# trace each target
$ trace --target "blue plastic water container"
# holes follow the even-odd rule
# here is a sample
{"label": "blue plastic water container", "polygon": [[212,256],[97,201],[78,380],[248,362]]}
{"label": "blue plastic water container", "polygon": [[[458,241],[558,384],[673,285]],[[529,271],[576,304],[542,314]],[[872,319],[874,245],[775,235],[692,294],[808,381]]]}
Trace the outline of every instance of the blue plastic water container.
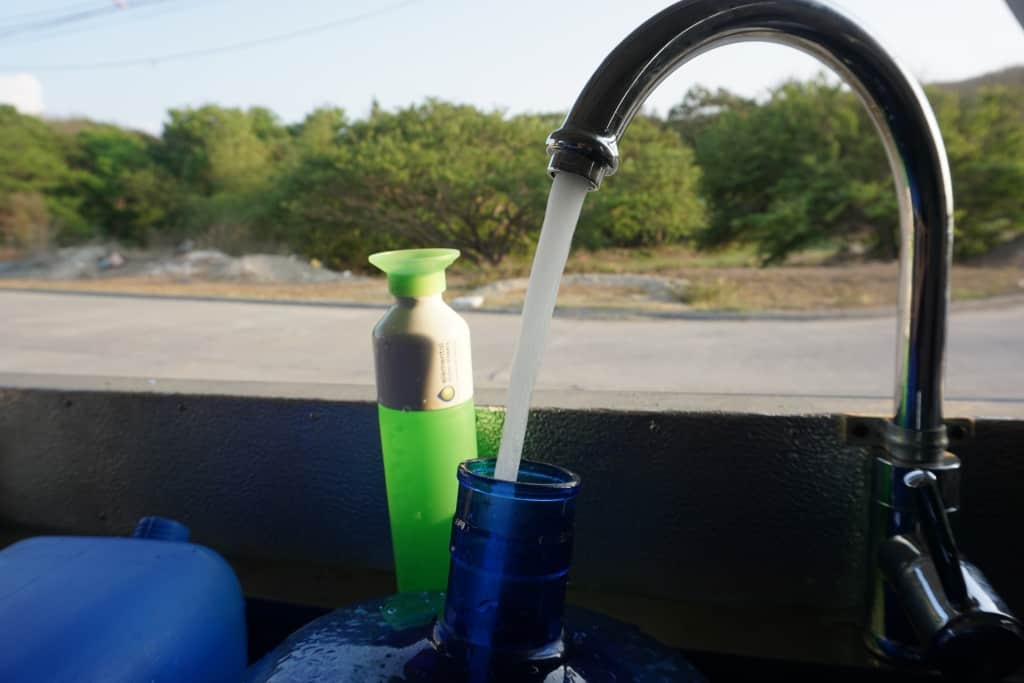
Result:
{"label": "blue plastic water container", "polygon": [[183,682],[236,682],[242,678],[246,663],[245,607],[238,580],[224,559],[209,549],[188,542],[188,528],[170,520],[149,517],[140,521],[133,538],[97,537],[38,537],[18,542],[0,551],[0,630],[6,641],[0,652],[0,681],[102,683]]}

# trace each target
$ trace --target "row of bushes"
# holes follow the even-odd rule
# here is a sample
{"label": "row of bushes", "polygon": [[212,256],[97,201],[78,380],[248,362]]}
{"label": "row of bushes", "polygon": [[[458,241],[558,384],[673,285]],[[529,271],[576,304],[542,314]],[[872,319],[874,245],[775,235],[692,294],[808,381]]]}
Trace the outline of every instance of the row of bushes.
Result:
{"label": "row of bushes", "polygon": [[[374,108],[365,119],[351,120],[340,109],[320,108],[295,125],[284,125],[267,109],[238,110],[214,106],[170,111],[160,137],[84,120],[44,121],[0,106],[0,230],[7,245],[27,249],[99,239],[142,245],[167,244],[194,237],[225,249],[288,248],[336,267],[362,267],[369,250],[442,243],[460,248],[470,261],[487,267],[536,241],[549,186],[543,140],[559,124],[560,115],[507,115],[433,100],[394,112]],[[765,263],[782,261],[789,253],[822,244],[860,246],[880,258],[894,257],[897,241],[892,182],[880,143],[859,102],[846,90],[821,80],[780,84],[763,102],[695,88],[665,119],[642,117],[631,126],[624,141],[621,171],[587,199],[575,244],[587,248],[652,246],[684,242],[705,249],[754,243]],[[959,256],[980,254],[1024,231],[1024,88],[996,87],[968,95],[939,89],[929,91],[949,152],[956,191]]]}

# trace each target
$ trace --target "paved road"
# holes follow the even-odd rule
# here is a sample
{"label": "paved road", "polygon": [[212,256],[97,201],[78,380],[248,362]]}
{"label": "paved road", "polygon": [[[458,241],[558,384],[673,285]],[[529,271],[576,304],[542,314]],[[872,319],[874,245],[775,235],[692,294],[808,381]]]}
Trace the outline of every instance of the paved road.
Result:
{"label": "paved road", "polygon": [[[144,377],[342,383],[373,383],[369,331],[383,311],[377,309],[12,292],[0,292],[0,372],[32,372]],[[892,391],[894,323],[888,318],[817,321],[603,320],[555,319],[539,383],[539,387],[593,389],[888,397]],[[950,331],[947,388],[948,398],[1024,399],[1024,306],[992,310],[955,313]],[[505,387],[519,321],[517,315],[474,313],[466,315],[473,333],[475,372],[478,386]]]}

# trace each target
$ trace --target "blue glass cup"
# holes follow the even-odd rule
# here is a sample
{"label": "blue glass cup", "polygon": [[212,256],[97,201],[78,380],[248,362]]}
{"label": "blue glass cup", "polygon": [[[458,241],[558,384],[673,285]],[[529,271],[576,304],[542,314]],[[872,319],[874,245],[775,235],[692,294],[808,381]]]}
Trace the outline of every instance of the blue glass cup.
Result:
{"label": "blue glass cup", "polygon": [[494,479],[494,460],[477,459],[463,462],[458,469],[459,490],[452,530],[450,573],[444,611],[436,626],[434,638],[439,648],[474,669],[555,663],[564,655],[562,620],[568,573],[572,555],[575,503],[581,482],[578,475],[555,465],[523,460],[517,482]]}

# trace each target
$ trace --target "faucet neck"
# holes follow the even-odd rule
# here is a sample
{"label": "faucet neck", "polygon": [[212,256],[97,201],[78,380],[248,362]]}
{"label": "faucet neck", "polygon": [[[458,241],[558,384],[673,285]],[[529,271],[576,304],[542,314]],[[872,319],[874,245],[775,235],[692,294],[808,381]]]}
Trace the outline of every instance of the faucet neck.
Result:
{"label": "faucet neck", "polygon": [[560,129],[549,136],[550,172],[580,174],[598,188],[604,175],[614,173],[618,165],[618,146],[628,126],[650,93],[671,73],[697,55],[720,46],[741,41],[766,41],[789,45],[817,57],[843,77],[861,97],[883,141],[892,170],[899,206],[901,234],[901,268],[894,424],[906,429],[925,432],[942,428],[942,386],[953,220],[952,190],[946,154],[934,116],[920,86],[862,27],[834,8],[816,0],[742,0],[726,3],[716,0],[684,0],[668,7],[635,30],[607,56],[583,89]]}

